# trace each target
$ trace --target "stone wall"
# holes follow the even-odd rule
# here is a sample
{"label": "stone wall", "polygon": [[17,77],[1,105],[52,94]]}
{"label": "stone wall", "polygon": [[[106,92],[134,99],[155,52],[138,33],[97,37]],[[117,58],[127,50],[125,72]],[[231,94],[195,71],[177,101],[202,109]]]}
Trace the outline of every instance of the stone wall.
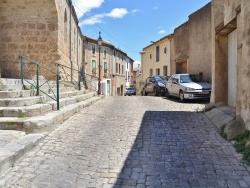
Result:
{"label": "stone wall", "polygon": [[205,80],[210,81],[211,83],[212,77],[212,69],[211,64],[212,58],[211,49],[212,51],[212,46],[211,37],[212,39],[211,30],[211,3],[209,3],[189,16],[189,43],[190,47],[189,49],[190,55],[189,53],[188,73],[193,74],[197,74],[202,73]]}
{"label": "stone wall", "polygon": [[[173,62],[175,63],[188,61],[187,60],[190,53],[189,50],[189,22],[185,22],[174,30],[173,47]],[[173,71],[175,67],[175,65],[174,64],[173,67]]]}
{"label": "stone wall", "polygon": [[237,88],[236,111],[236,115],[240,115],[244,119],[247,129],[250,129],[250,87],[248,83],[250,82],[250,64],[249,60],[250,56],[250,25],[245,23],[250,23],[250,1],[246,0],[235,0],[231,1],[223,0],[213,0],[212,5],[212,40],[214,44],[212,51],[212,61],[213,67],[212,71],[213,77],[213,83],[212,98],[211,102],[215,103],[220,102],[227,104],[227,46],[227,35],[236,28],[237,30]]}
{"label": "stone wall", "polygon": [[172,50],[171,55],[172,61],[172,73],[184,73],[197,74],[202,73],[205,80],[210,81],[210,83],[212,79],[211,57],[212,59],[211,48],[212,50],[211,31],[211,3],[209,3],[203,7],[190,15],[189,20],[178,27],[174,31],[174,35],[172,43]]}
{"label": "stone wall", "polygon": [[[0,7],[0,66],[2,74],[2,77],[11,78],[20,78],[20,70],[19,55],[24,55],[55,71],[55,63],[59,63],[67,65],[70,65],[69,53],[71,48],[71,53],[72,61],[74,65],[81,62],[81,56],[82,49],[81,34],[78,28],[76,19],[72,19],[71,26],[70,28],[70,16],[75,17],[74,12],[70,15],[70,4],[68,0],[45,0],[41,1],[25,0],[12,1],[4,0],[0,0]],[[77,53],[77,47],[72,48],[70,47],[79,43],[78,54]],[[67,22],[65,22],[64,14],[66,10],[67,14]],[[69,36],[69,32],[73,33],[70,41]]]}

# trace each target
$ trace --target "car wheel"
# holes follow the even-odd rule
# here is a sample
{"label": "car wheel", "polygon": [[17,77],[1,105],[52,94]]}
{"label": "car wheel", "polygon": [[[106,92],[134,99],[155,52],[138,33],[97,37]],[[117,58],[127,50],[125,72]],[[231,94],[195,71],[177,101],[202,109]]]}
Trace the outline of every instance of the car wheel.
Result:
{"label": "car wheel", "polygon": [[183,102],[185,101],[184,95],[183,91],[180,91],[179,94],[180,101]]}
{"label": "car wheel", "polygon": [[154,96],[158,96],[157,89],[155,87],[153,92],[154,94]]}
{"label": "car wheel", "polygon": [[144,88],[142,94],[144,95],[142,96],[147,96],[146,90]]}
{"label": "car wheel", "polygon": [[166,98],[170,98],[170,97],[168,89],[166,89],[166,95],[165,93]]}

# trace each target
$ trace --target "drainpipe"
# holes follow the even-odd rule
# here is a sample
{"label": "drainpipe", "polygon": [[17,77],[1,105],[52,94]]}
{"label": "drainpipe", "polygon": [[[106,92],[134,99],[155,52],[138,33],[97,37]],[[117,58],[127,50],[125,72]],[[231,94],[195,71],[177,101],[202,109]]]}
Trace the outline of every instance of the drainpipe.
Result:
{"label": "drainpipe", "polygon": [[169,76],[173,75],[172,74],[172,59],[171,50],[172,44],[171,46],[172,42],[172,38],[173,36],[172,34],[170,39],[168,36],[168,40],[170,41],[170,75]]}
{"label": "drainpipe", "polygon": [[69,28],[69,58],[71,70],[71,83],[73,79],[73,67],[72,58],[71,60],[72,57],[72,53],[71,55],[72,51],[71,53],[72,49],[71,40],[71,26],[72,12],[72,8],[73,6],[71,1],[70,8],[70,13]]}

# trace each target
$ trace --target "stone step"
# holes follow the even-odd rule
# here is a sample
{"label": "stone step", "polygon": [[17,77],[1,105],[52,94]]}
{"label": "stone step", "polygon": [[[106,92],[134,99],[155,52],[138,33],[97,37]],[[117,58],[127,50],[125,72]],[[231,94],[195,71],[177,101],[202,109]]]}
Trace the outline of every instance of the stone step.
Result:
{"label": "stone step", "polygon": [[5,78],[0,78],[0,85],[21,85],[22,84],[21,79],[17,79]]}
{"label": "stone step", "polygon": [[[75,96],[72,96],[61,98],[59,102],[59,106],[60,108],[62,107],[76,103],[78,103],[92,97],[96,95],[96,93],[94,92],[92,92],[84,94],[79,94],[80,92],[79,93],[77,92]],[[57,102],[53,100],[54,101],[46,102],[51,105],[53,110],[56,110],[57,108]],[[73,92],[72,93],[73,95]]]}
{"label": "stone step", "polygon": [[22,90],[22,85],[10,84],[8,85],[0,85],[0,91],[18,91]]}
{"label": "stone step", "polygon": [[55,124],[60,123],[61,123],[66,120],[73,115],[78,112],[83,108],[90,105],[99,100],[104,96],[95,96],[86,100],[73,104],[68,105],[64,107],[57,111],[52,111],[43,115],[38,116],[21,118],[13,117],[1,117],[0,120],[0,129],[5,130],[17,130],[27,132],[46,132],[51,129],[53,129]]}
{"label": "stone step", "polygon": [[50,111],[52,111],[52,105],[48,104],[35,104],[31,106],[17,107],[0,107],[0,116],[3,117],[20,117],[18,118],[29,117],[36,116],[40,114],[44,114]]}
{"label": "stone step", "polygon": [[45,103],[47,100],[45,96],[29,96],[31,97],[14,98],[8,98],[0,99],[0,107],[19,107],[32,106],[30,105]]}
{"label": "stone step", "polygon": [[[44,114],[53,110],[57,110],[57,102],[51,99],[50,101],[44,96],[35,96],[37,97],[20,98],[0,99],[0,117],[30,117],[35,116],[40,114]],[[64,98],[60,98],[59,102],[60,108],[61,108],[67,105],[74,104],[92,97],[95,95],[95,92],[91,92],[86,94],[81,94],[84,92],[78,91],[70,91],[72,92],[67,92],[66,91],[65,96],[60,96]]]}

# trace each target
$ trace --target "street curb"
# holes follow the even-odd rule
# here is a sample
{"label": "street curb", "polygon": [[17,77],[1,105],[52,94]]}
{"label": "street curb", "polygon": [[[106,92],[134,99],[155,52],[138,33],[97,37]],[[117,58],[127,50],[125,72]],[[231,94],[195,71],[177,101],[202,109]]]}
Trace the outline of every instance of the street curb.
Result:
{"label": "street curb", "polygon": [[41,141],[45,136],[44,134],[30,134],[23,136],[7,144],[2,148],[0,150],[0,176],[4,173],[10,168],[13,167],[16,162],[26,153],[30,151],[33,147],[37,145],[37,143]]}
{"label": "street curb", "polygon": [[205,111],[205,115],[209,118],[207,119],[210,119],[217,128],[220,131],[222,127],[223,126],[230,122],[232,119],[233,121],[233,117],[225,113],[219,109],[215,108],[210,111],[206,112]]}

